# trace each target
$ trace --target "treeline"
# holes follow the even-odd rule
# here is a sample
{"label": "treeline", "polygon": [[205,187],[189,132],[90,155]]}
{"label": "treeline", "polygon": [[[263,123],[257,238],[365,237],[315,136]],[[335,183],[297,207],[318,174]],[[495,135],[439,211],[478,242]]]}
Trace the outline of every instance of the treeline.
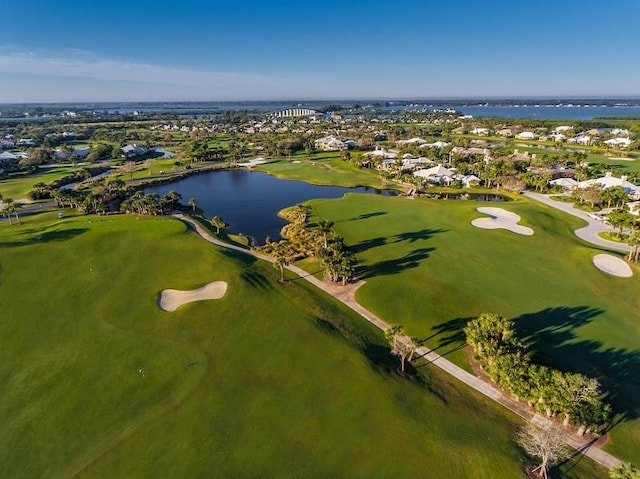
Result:
{"label": "treeline", "polygon": [[468,323],[464,330],[467,342],[474,350],[475,358],[479,361],[484,372],[500,387],[511,392],[518,399],[522,399],[537,411],[550,417],[560,417],[565,425],[573,424],[579,427],[579,433],[592,432],[597,433],[602,425],[608,420],[611,410],[610,406],[603,402],[599,382],[595,379],[576,373],[567,373],[545,366],[533,363],[521,341],[517,337],[512,320],[490,313],[485,313]]}

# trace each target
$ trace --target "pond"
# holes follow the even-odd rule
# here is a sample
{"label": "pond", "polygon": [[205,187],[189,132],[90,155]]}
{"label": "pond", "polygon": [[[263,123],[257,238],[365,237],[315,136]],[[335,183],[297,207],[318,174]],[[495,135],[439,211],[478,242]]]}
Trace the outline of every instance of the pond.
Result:
{"label": "pond", "polygon": [[400,194],[395,190],[378,190],[371,188],[349,188],[333,186],[319,186],[301,181],[285,180],[260,172],[245,170],[225,170],[193,175],[175,182],[145,188],[144,193],[156,193],[162,196],[173,190],[181,194],[185,205],[190,198],[196,198],[198,207],[208,219],[219,215],[229,226],[227,231],[231,233],[241,233],[252,238],[255,244],[263,244],[267,236],[275,240],[281,239],[280,231],[287,222],[276,215],[280,210],[316,198],[340,198],[346,193],[366,193],[393,196]]}

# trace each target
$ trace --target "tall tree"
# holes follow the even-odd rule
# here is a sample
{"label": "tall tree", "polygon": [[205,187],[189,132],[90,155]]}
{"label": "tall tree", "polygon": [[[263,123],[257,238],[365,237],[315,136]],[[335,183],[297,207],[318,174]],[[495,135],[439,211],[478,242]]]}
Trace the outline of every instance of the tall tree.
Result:
{"label": "tall tree", "polygon": [[224,222],[222,218],[218,216],[214,216],[210,221],[212,225],[212,226],[216,228],[216,234],[220,234],[220,231],[228,227],[228,224]]}
{"label": "tall tree", "polygon": [[533,424],[529,424],[520,430],[517,437],[518,443],[529,456],[539,459],[540,464],[531,471],[537,473],[540,478],[548,479],[548,472],[551,467],[566,459],[570,456],[570,451],[565,444],[561,433],[552,426],[539,427]]}

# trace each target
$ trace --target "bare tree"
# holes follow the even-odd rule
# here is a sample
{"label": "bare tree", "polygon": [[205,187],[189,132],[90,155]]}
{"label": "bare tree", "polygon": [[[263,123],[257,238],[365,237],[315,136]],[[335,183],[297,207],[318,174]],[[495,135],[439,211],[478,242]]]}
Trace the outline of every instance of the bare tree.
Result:
{"label": "bare tree", "polygon": [[556,429],[551,425],[543,427],[539,427],[533,424],[529,424],[520,430],[517,437],[518,443],[529,456],[540,459],[540,465],[534,468],[531,472],[537,472],[538,476],[547,479],[549,468],[557,464],[570,456],[571,451],[565,444],[561,432]]}
{"label": "bare tree", "polygon": [[405,365],[406,361],[411,361],[419,345],[417,340],[406,335],[402,326],[400,325],[393,325],[385,331],[385,336],[391,347],[391,353],[401,358],[401,370],[403,374],[405,371]]}

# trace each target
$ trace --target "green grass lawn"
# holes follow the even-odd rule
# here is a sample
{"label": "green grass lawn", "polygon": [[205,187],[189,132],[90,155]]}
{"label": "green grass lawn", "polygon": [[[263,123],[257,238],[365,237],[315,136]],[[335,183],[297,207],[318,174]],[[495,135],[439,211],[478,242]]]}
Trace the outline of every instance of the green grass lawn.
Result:
{"label": "green grass lawn", "polygon": [[353,194],[337,200],[314,200],[312,209],[320,216],[335,221],[335,229],[355,251],[361,261],[359,274],[368,282],[357,292],[357,300],[390,323],[402,323],[411,335],[426,339],[426,344],[464,367],[469,367],[464,353],[462,328],[467,321],[483,312],[494,312],[514,318],[523,338],[538,354],[538,359],[555,366],[600,377],[611,392],[610,399],[619,414],[607,450],[640,464],[640,365],[639,308],[640,269],[635,266],[636,276],[631,279],[614,278],[598,271],[590,261],[599,251],[578,240],[571,231],[584,223],[580,220],[525,200],[497,205],[519,214],[523,224],[534,229],[534,236],[520,236],[504,230],[484,230],[473,227],[469,221],[480,216],[474,209],[487,203],[398,198]]}
{"label": "green grass lawn", "polygon": [[313,154],[310,159],[307,155],[292,156],[292,161],[282,160],[258,166],[254,169],[288,179],[302,180],[312,183],[322,185],[335,185],[347,187],[365,186],[376,188],[388,188],[393,187],[397,184],[381,177],[376,170],[355,167],[351,163],[341,160],[339,153],[328,152]]}
{"label": "green grass lawn", "polygon": [[7,179],[0,179],[0,193],[6,198],[12,198],[16,200],[21,199],[26,199],[29,191],[33,189],[33,185],[37,183],[42,182],[46,184],[54,180],[61,178],[70,174],[77,169],[69,166],[60,166],[62,167],[44,168],[40,168],[35,174],[31,174],[23,172],[10,174]]}
{"label": "green grass lawn", "polygon": [[[110,216],[76,216],[58,220],[55,211],[25,218],[21,227],[0,224],[0,336],[0,377],[4,388],[0,400],[0,461],[3,477],[103,477],[371,477],[520,478],[521,455],[514,443],[514,417],[427,365],[421,365],[422,381],[398,378],[380,332],[328,297],[297,279],[280,286],[272,266],[211,246],[176,220],[158,217]],[[229,282],[226,298],[189,304],[172,313],[160,311],[155,303],[163,288],[191,289],[216,279]],[[576,464],[565,464],[563,477],[602,478],[607,474],[584,458]],[[417,323],[397,316],[414,330]]]}

